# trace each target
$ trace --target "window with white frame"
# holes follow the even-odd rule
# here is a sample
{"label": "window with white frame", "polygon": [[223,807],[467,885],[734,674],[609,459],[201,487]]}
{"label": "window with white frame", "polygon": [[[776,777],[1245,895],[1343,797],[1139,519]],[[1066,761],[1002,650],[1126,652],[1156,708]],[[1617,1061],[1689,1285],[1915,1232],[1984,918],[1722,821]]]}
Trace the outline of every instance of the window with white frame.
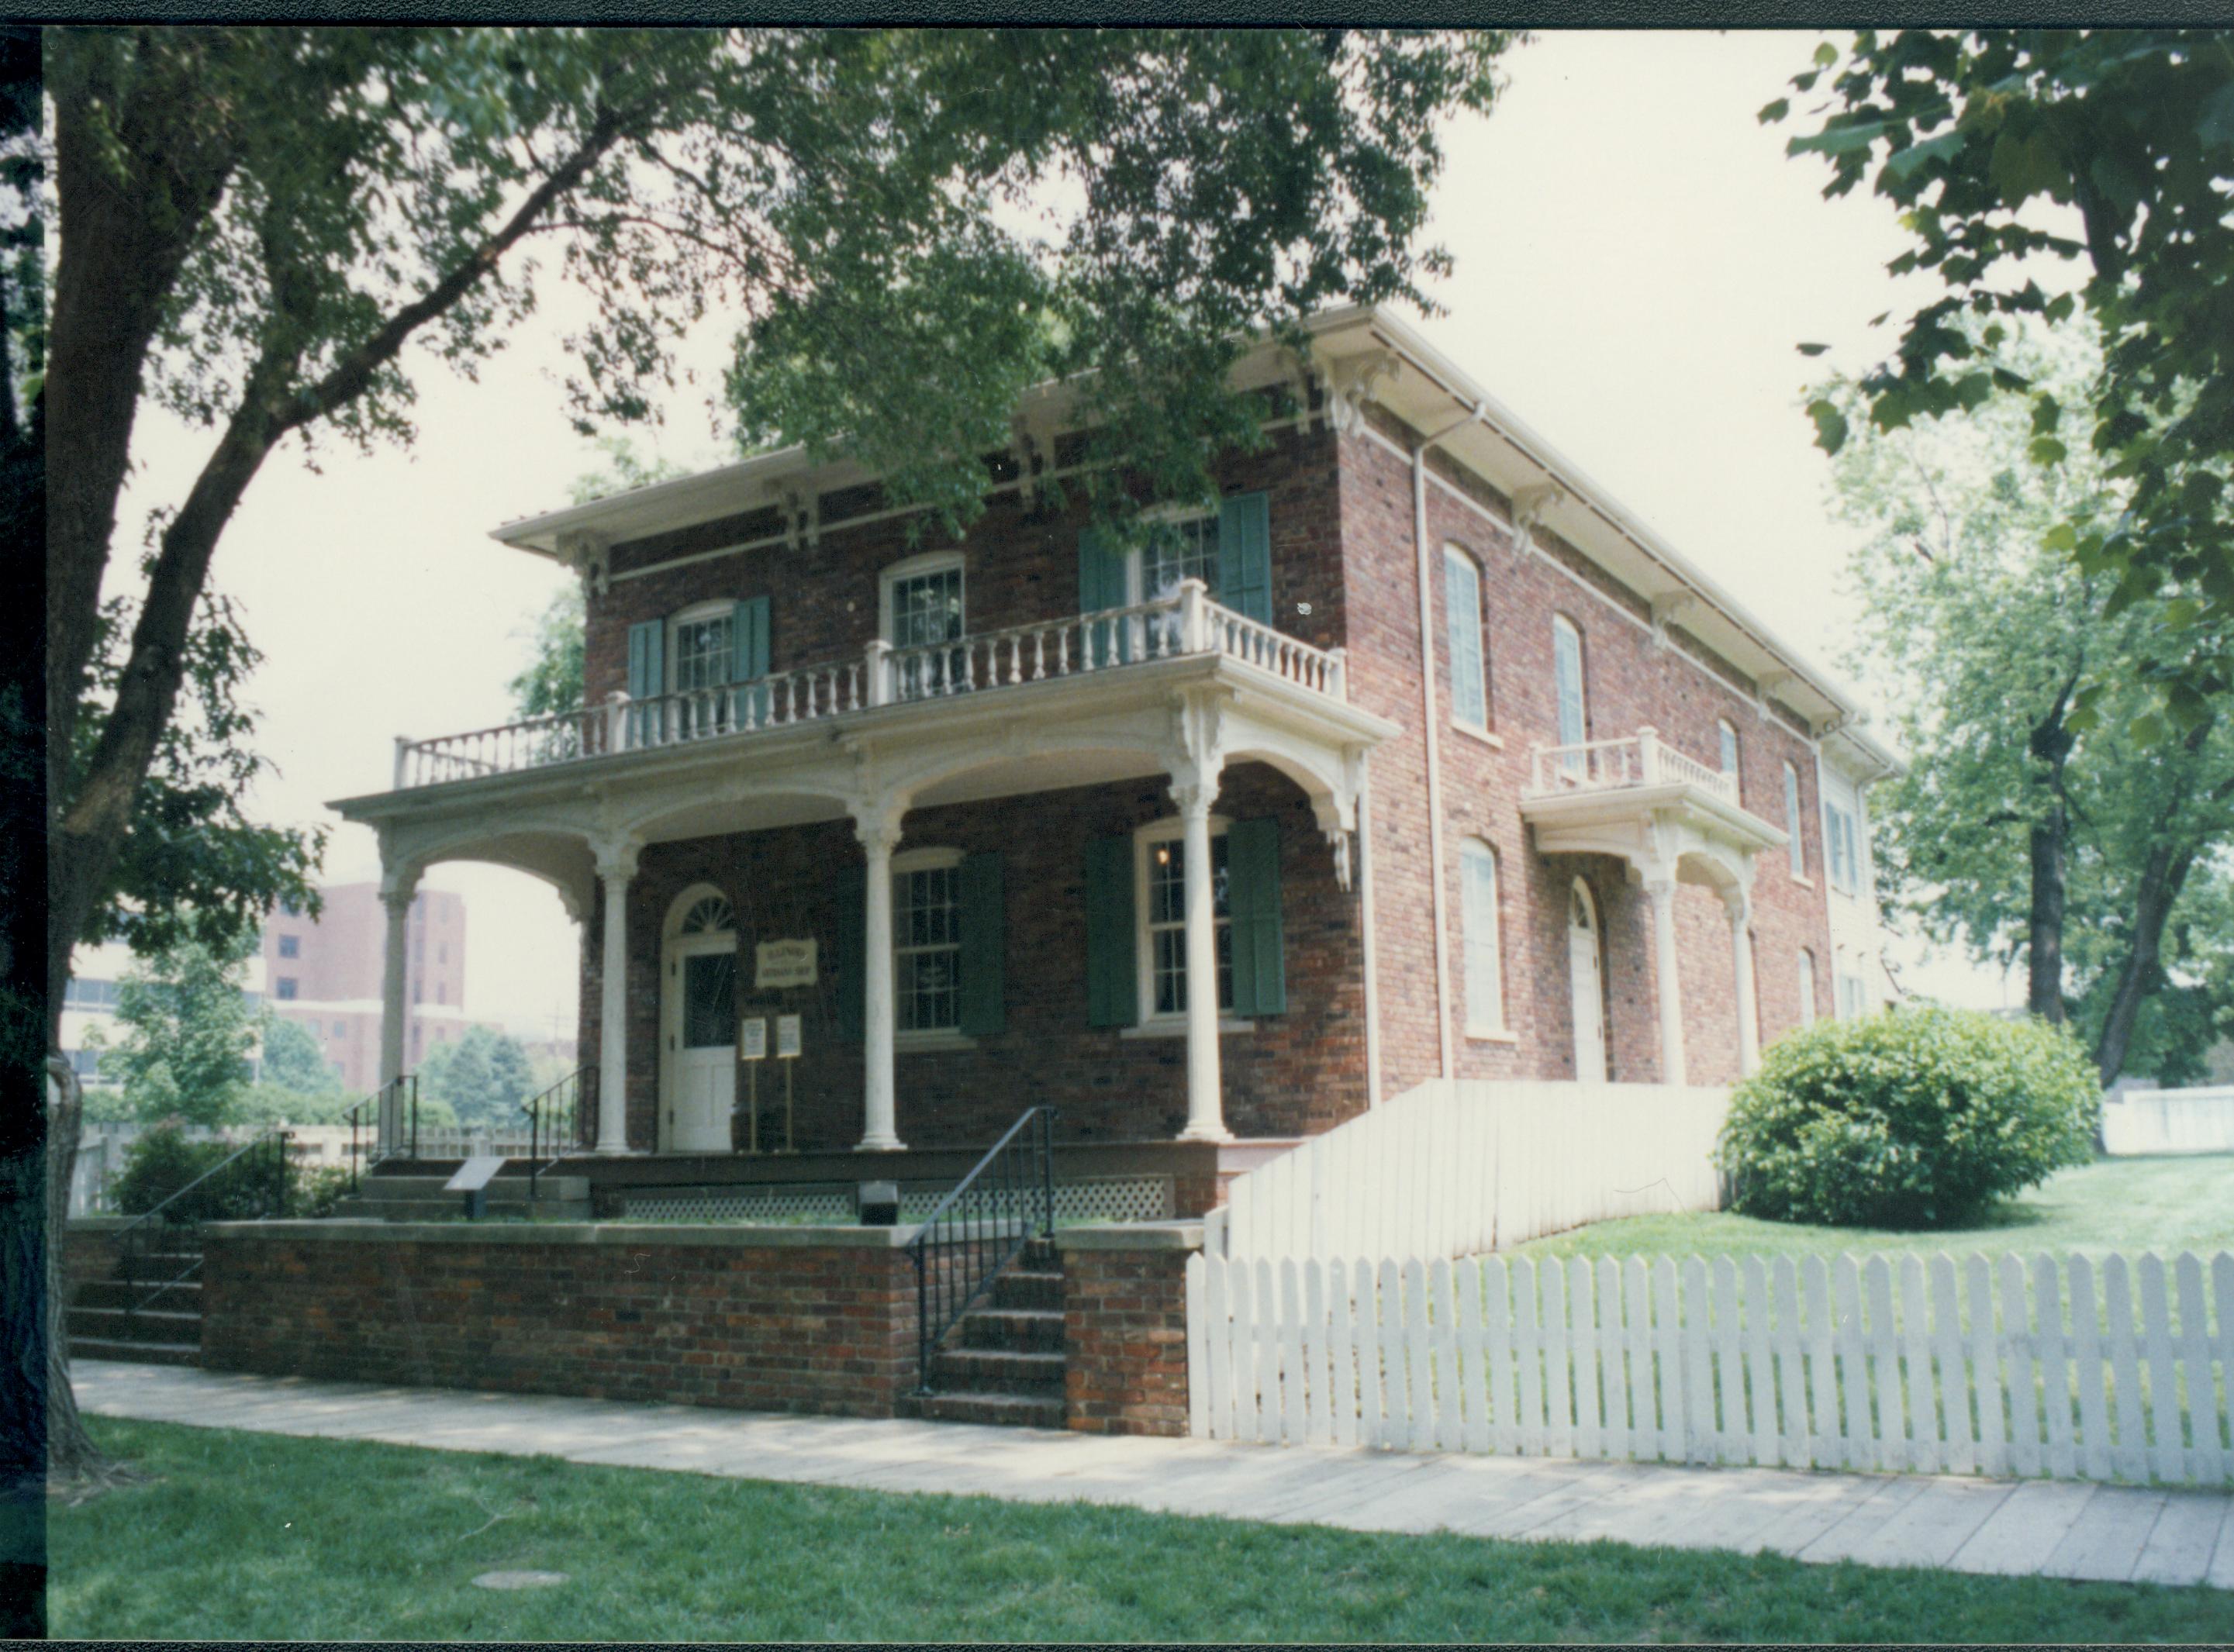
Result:
{"label": "window with white frame", "polygon": [[1816,959],[1812,950],[1803,948],[1800,952],[1798,977],[1800,1018],[1801,1026],[1812,1024],[1817,1018],[1816,989]]}
{"label": "window with white frame", "polygon": [[1215,600],[1219,591],[1219,518],[1213,513],[1153,517],[1143,524],[1145,540],[1133,555],[1135,602],[1147,602],[1177,595],[1180,584],[1189,578],[1202,580]]}
{"label": "window with white frame", "polygon": [[1493,849],[1484,841],[1469,839],[1460,848],[1461,899],[1467,1032],[1472,1036],[1493,1036],[1504,1033],[1497,859]]}
{"label": "window with white frame", "polygon": [[962,857],[959,850],[924,849],[894,857],[892,872],[893,959],[897,1029],[903,1033],[955,1032],[960,1026],[961,953],[958,871]]}
{"label": "window with white frame", "polygon": [[1853,1019],[1865,1015],[1868,1009],[1865,983],[1861,976],[1842,969],[1839,971],[1836,987],[1840,1019]]}
{"label": "window with white frame", "polygon": [[1445,594],[1453,717],[1460,725],[1479,729],[1487,728],[1488,712],[1480,572],[1473,558],[1455,546],[1445,546]]}
{"label": "window with white frame", "polygon": [[1563,615],[1553,617],[1555,683],[1558,739],[1561,745],[1580,745],[1589,738],[1581,635],[1573,623]]}
{"label": "window with white frame", "polygon": [[1839,891],[1852,896],[1858,891],[1858,834],[1853,813],[1826,800],[1825,808],[1827,868],[1831,884]]}
{"label": "window with white frame", "polygon": [[966,631],[964,570],[960,552],[938,552],[911,558],[885,571],[881,584],[882,633],[898,656],[896,689],[903,698],[950,692],[963,686],[964,660],[959,649],[924,653],[937,644],[961,641]]}
{"label": "window with white frame", "polygon": [[734,659],[734,604],[727,600],[684,609],[671,618],[669,650],[669,691],[683,694],[724,686],[729,682]]}
{"label": "window with white frame", "polygon": [[1788,852],[1791,874],[1795,878],[1804,878],[1806,874],[1806,858],[1800,799],[1800,784],[1797,768],[1787,761],[1783,765],[1785,811],[1789,838]]}
{"label": "window with white frame", "polygon": [[[1153,822],[1136,836],[1139,887],[1140,955],[1146,1019],[1169,1019],[1185,1015],[1188,1002],[1186,934],[1186,868],[1182,819]],[[1233,1003],[1233,974],[1226,821],[1213,816],[1211,829],[1212,907],[1218,1009],[1230,1011]]]}
{"label": "window with white frame", "polygon": [[1740,748],[1738,735],[1734,726],[1726,720],[1719,720],[1717,725],[1719,741],[1719,756],[1721,771],[1736,782],[1740,778]]}

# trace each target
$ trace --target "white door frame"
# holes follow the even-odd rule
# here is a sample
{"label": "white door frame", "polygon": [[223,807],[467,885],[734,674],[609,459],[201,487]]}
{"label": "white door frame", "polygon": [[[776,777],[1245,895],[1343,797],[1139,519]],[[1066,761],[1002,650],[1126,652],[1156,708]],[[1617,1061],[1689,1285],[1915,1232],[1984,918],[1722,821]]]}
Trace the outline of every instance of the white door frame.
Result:
{"label": "white door frame", "polygon": [[[1605,1082],[1609,1076],[1605,1048],[1606,1031],[1603,917],[1588,882],[1578,876],[1572,881],[1566,927],[1569,938],[1571,1008],[1575,1059],[1575,1076],[1578,1081]],[[1586,1044],[1583,1013],[1586,984],[1593,1002],[1594,1038]],[[1577,965],[1578,957],[1586,955],[1590,963],[1587,983]],[[1588,924],[1577,925],[1578,901]],[[1585,935],[1588,938],[1586,950],[1578,944]]]}
{"label": "white door frame", "polygon": [[[659,1099],[656,1135],[656,1152],[675,1152],[673,1120],[682,1050],[683,1002],[682,962],[685,957],[739,952],[738,937],[734,926],[725,930],[683,935],[677,932],[683,917],[701,901],[721,892],[709,885],[696,885],[685,891],[671,905],[663,933],[660,970],[661,992],[661,1035],[659,1048]],[[728,1046],[734,1060],[734,1043]]]}

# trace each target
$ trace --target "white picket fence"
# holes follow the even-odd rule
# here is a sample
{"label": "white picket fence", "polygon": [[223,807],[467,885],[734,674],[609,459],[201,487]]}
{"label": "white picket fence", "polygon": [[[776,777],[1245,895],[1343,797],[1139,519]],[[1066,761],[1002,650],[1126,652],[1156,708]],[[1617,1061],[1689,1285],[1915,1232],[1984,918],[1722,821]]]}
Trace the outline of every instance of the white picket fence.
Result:
{"label": "white picket fence", "polygon": [[2111,1155],[2234,1152],[2234,1087],[2199,1087],[2162,1091],[2127,1091],[2120,1098],[2106,1097],[2103,1110],[2104,1145]]}
{"label": "white picket fence", "polygon": [[1610,1083],[1457,1081],[1433,1080],[1226,1184],[1225,1205],[1205,1218],[1205,1251],[1213,1257],[1464,1256],[1615,1217],[1717,1207],[1720,1181],[1708,1157],[1729,1104],[1726,1088]]}
{"label": "white picket fence", "polygon": [[2227,1394],[2234,1383],[2234,1256],[2217,1254],[2207,1270],[2198,1257],[1809,1257],[1566,1260],[1350,1260],[1191,1257],[1186,1274],[1191,1432],[1199,1437],[1315,1446],[1379,1446],[1395,1449],[2223,1485],[2234,1480]]}

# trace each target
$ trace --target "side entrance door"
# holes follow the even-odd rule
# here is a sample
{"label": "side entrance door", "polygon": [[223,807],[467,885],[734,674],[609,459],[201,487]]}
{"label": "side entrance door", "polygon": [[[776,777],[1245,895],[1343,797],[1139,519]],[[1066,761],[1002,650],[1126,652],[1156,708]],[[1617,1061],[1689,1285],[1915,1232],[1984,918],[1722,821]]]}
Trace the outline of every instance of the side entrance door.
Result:
{"label": "side entrance door", "polygon": [[663,974],[663,1057],[665,1072],[662,1133],[664,1151],[678,1152],[727,1152],[731,1150],[735,1073],[737,944],[734,929],[692,925],[686,920],[683,932],[669,941]]}
{"label": "side entrance door", "polygon": [[1606,1081],[1600,927],[1593,898],[1586,884],[1578,878],[1573,884],[1571,898],[1570,946],[1576,1079],[1585,1083]]}

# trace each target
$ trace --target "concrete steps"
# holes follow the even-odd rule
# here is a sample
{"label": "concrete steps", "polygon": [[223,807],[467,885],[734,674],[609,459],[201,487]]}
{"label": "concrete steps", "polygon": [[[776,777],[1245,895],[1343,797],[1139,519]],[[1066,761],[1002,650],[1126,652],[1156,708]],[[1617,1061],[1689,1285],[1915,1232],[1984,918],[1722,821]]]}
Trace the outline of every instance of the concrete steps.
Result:
{"label": "concrete steps", "polygon": [[155,1240],[164,1248],[118,1261],[109,1278],[83,1281],[75,1288],[64,1309],[64,1330],[72,1358],[125,1361],[169,1365],[197,1365],[200,1359],[201,1288],[199,1278],[180,1277],[198,1270],[201,1255],[198,1236],[189,1230],[162,1232]]}
{"label": "concrete steps", "polygon": [[932,1355],[930,1394],[918,1397],[911,1409],[930,1420],[1060,1429],[1066,1420],[1062,1283],[1060,1258],[1048,1241],[1034,1239],[996,1280],[987,1302],[966,1314],[947,1342]]}
{"label": "concrete steps", "polygon": [[[339,1203],[337,1215],[395,1221],[452,1220],[463,1217],[465,1195],[443,1191],[450,1172],[438,1174],[377,1173],[362,1179],[357,1192]],[[540,1179],[532,1212],[539,1220],[589,1220],[591,1216],[589,1182],[585,1176],[550,1174]],[[530,1212],[528,1180],[525,1176],[500,1175],[487,1185],[487,1210],[489,1216],[517,1218]]]}

